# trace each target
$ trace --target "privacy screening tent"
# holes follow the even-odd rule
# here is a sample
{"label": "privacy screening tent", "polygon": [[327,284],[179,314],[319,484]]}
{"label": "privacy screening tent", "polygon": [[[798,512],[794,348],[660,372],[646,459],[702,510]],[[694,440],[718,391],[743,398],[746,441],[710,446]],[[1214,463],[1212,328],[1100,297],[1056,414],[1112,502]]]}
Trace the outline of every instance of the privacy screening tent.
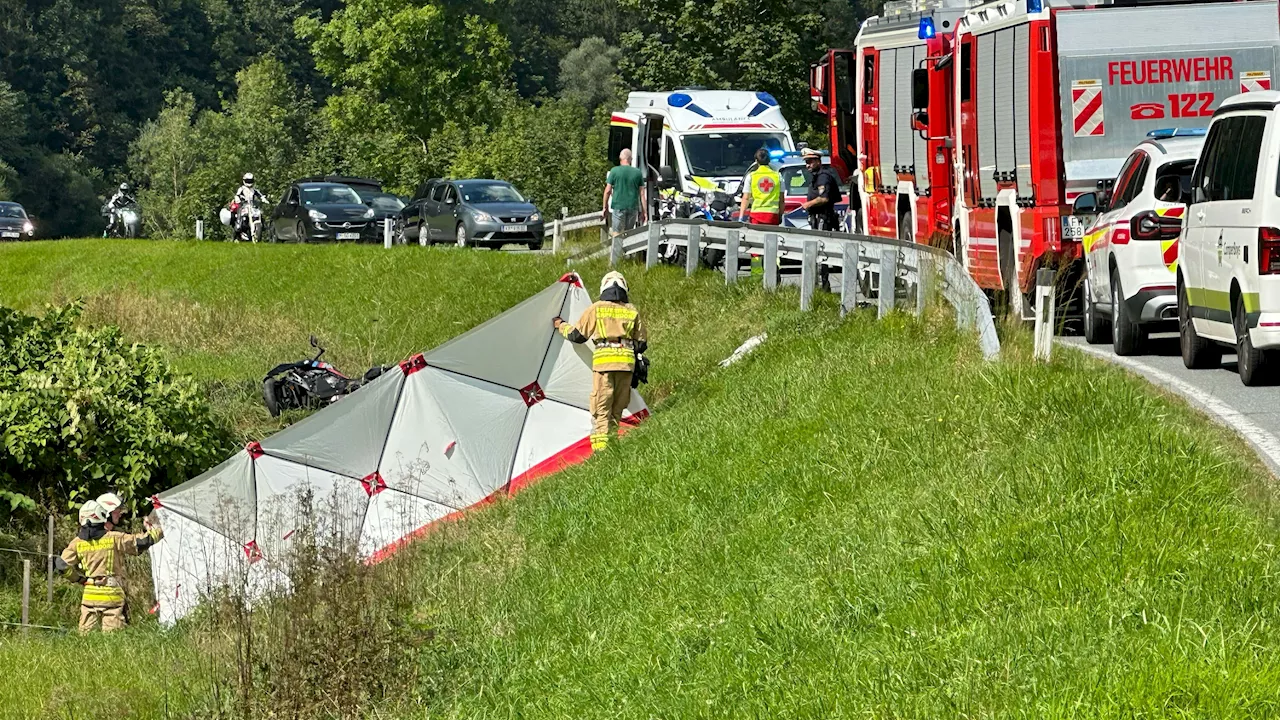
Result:
{"label": "privacy screening tent", "polygon": [[[591,302],[577,274],[570,274],[523,303],[431,351],[410,358],[354,394],[259,443],[254,443],[208,472],[153,498],[166,537],[151,550],[159,619],[169,625],[193,609],[213,589],[228,587],[246,593],[251,600],[270,590],[287,589],[284,563],[298,534],[351,544],[363,558],[377,562],[434,523],[503,492],[513,492],[536,478],[590,456],[590,346],[567,343],[551,327],[556,315],[575,321]],[[648,414],[642,399],[634,391],[625,419],[633,424]]]}

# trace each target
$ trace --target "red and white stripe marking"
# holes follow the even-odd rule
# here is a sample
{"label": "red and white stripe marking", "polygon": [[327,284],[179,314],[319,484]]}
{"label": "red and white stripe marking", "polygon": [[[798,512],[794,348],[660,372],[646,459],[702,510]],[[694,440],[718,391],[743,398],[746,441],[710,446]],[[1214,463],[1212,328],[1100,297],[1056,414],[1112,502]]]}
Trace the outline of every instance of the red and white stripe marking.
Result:
{"label": "red and white stripe marking", "polygon": [[1103,136],[1105,132],[1102,96],[1102,80],[1078,80],[1072,82],[1072,114],[1074,133],[1074,137],[1092,137]]}
{"label": "red and white stripe marking", "polygon": [[1240,87],[1242,93],[1271,90],[1271,82],[1270,71],[1247,71],[1240,74]]}

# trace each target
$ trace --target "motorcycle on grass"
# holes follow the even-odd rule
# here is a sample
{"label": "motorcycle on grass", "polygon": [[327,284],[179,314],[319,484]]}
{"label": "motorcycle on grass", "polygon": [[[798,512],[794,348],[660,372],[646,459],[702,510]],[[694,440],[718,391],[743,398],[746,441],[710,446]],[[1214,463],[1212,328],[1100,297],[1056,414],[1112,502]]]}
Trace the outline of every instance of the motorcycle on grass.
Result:
{"label": "motorcycle on grass", "polygon": [[392,366],[374,366],[367,371],[362,378],[349,378],[321,359],[326,351],[313,334],[310,338],[311,347],[318,351],[313,358],[280,364],[267,373],[263,380],[262,389],[264,403],[272,417],[278,417],[282,411],[307,408],[319,408],[338,401],[379,377]]}

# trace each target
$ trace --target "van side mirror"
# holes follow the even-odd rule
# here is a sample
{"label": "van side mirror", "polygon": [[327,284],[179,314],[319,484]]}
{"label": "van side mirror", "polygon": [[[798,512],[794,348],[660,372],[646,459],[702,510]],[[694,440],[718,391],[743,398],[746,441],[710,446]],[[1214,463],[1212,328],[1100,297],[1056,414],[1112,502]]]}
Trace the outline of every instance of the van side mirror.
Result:
{"label": "van side mirror", "polygon": [[912,109],[918,111],[927,109],[929,104],[929,79],[928,70],[923,68],[919,68],[912,71],[911,81],[912,83],[911,91]]}
{"label": "van side mirror", "polygon": [[1072,215],[1090,215],[1099,213],[1099,197],[1098,193],[1091,192],[1078,195],[1073,202]]}
{"label": "van side mirror", "polygon": [[659,176],[658,187],[661,189],[675,188],[678,184],[678,179],[674,170],[670,165],[664,165],[659,168],[658,174]]}

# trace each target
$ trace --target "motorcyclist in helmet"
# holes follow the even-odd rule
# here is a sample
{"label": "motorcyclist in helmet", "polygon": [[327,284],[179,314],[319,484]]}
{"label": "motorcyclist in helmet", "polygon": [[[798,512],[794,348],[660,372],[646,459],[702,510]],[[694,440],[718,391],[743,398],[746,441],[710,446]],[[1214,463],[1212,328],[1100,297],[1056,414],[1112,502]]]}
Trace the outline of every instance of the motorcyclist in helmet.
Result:
{"label": "motorcyclist in helmet", "polygon": [[249,236],[248,220],[249,216],[246,208],[252,206],[263,208],[267,203],[267,197],[255,187],[255,179],[253,173],[245,173],[242,177],[242,185],[236,190],[231,204],[236,205],[235,232],[239,235]]}
{"label": "motorcyclist in helmet", "polygon": [[137,201],[132,195],[131,186],[125,181],[119,185],[117,192],[110,197],[103,208],[103,214],[107,215],[108,223],[103,236],[107,237],[122,222],[119,211],[127,207],[136,205]]}

